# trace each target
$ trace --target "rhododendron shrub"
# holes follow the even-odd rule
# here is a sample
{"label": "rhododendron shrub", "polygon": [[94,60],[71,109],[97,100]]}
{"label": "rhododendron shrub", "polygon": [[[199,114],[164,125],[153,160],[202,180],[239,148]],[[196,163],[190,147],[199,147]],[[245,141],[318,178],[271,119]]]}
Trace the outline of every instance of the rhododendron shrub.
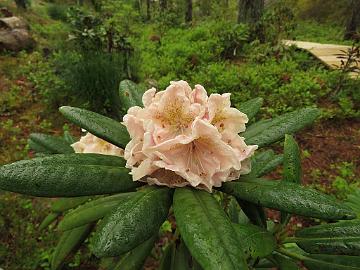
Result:
{"label": "rhododendron shrub", "polygon": [[[230,94],[208,94],[200,84],[192,88],[186,81],[173,82],[164,90],[150,89],[144,92],[135,84],[127,80],[120,83],[119,96],[125,113],[122,122],[79,108],[61,107],[60,111],[66,118],[87,132],[78,140],[65,133],[63,138],[42,134],[31,134],[29,144],[38,157],[5,165],[0,168],[0,189],[41,197],[58,197],[52,203],[51,212],[40,226],[41,230],[57,220],[62,236],[51,258],[51,269],[60,269],[88,237],[91,251],[98,258],[105,269],[142,269],[151,253],[156,257],[158,269],[201,269],[210,270],[255,269],[297,269],[300,264],[310,269],[359,269],[360,259],[359,222],[350,208],[331,197],[301,184],[300,150],[292,134],[312,123],[318,115],[317,109],[306,108],[270,119],[255,121],[255,116],[262,104],[262,99],[256,98],[243,103],[237,108],[231,107]],[[288,223],[293,215],[321,220],[323,224],[295,231],[295,236],[288,236]],[[270,180],[263,177],[282,164],[282,180]],[[267,146],[284,140],[284,154],[276,154]],[[264,207],[280,212],[278,220],[268,220]]]}

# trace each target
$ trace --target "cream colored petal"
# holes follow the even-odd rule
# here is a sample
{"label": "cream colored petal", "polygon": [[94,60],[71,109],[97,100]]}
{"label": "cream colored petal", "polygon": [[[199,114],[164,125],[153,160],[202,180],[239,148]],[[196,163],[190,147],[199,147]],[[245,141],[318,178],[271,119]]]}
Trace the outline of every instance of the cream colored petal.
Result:
{"label": "cream colored petal", "polygon": [[142,101],[144,106],[147,107],[151,104],[155,96],[156,90],[155,88],[152,88],[146,91],[145,92],[142,97]]}

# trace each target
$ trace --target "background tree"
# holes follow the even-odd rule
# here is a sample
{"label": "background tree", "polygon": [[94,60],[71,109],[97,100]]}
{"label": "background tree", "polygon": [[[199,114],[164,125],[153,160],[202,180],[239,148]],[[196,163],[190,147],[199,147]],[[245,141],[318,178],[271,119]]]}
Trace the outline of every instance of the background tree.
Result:
{"label": "background tree", "polygon": [[148,21],[151,19],[151,0],[146,0],[146,17]]}
{"label": "background tree", "polygon": [[360,23],[360,0],[352,0],[349,6],[349,7],[348,11],[350,16],[346,26],[345,34],[344,35],[344,39],[350,39],[354,38],[354,36]]}
{"label": "background tree", "polygon": [[249,23],[253,24],[257,22],[261,17],[263,13],[264,9],[264,0],[239,0],[238,3],[238,23]]}
{"label": "background tree", "polygon": [[26,0],[15,0],[16,6],[19,8],[26,9],[28,5],[28,1]]}
{"label": "background tree", "polygon": [[159,3],[161,13],[162,12],[166,10],[167,6],[167,0],[160,0]]}
{"label": "background tree", "polygon": [[186,9],[185,18],[185,22],[190,23],[192,20],[193,7],[193,3],[192,0],[186,0]]}

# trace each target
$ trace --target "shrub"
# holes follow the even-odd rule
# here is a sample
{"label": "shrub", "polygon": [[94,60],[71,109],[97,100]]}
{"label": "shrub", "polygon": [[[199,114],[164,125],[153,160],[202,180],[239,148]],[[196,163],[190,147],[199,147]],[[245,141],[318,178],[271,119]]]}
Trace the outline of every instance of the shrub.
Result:
{"label": "shrub", "polygon": [[66,21],[67,17],[67,12],[68,6],[65,5],[52,3],[47,6],[47,12],[51,19],[57,20]]}
{"label": "shrub", "polygon": [[71,104],[91,109],[98,112],[110,114],[120,118],[120,107],[116,96],[119,83],[122,79],[127,78],[125,62],[123,55],[116,53],[111,54],[100,52],[92,52],[79,54],[75,52],[62,53],[57,55],[55,61],[55,65],[59,71],[59,75],[66,85],[65,91],[65,95],[72,98]]}

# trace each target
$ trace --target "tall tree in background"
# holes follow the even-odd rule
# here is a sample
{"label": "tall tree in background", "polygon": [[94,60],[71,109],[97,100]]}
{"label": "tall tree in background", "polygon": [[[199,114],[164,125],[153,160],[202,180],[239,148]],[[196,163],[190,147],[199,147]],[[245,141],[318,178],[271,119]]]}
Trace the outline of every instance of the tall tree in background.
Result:
{"label": "tall tree in background", "polygon": [[257,22],[261,17],[263,13],[264,9],[264,0],[238,0],[238,23],[248,23],[253,24]]}
{"label": "tall tree in background", "polygon": [[151,19],[151,0],[146,0],[146,17],[148,21]]}
{"label": "tall tree in background", "polygon": [[166,10],[167,6],[167,0],[160,0],[159,3],[160,7],[160,11],[163,12]]}
{"label": "tall tree in background", "polygon": [[189,23],[192,22],[193,5],[193,4],[192,0],[186,0],[186,9],[185,18],[185,22]]}
{"label": "tall tree in background", "polygon": [[15,0],[16,6],[19,8],[26,9],[28,4],[29,3],[25,0]]}
{"label": "tall tree in background", "polygon": [[360,0],[352,0],[349,6],[349,7],[348,11],[350,16],[348,21],[346,27],[344,38],[345,39],[350,39],[354,38],[355,33],[356,35],[357,28],[360,24]]}

